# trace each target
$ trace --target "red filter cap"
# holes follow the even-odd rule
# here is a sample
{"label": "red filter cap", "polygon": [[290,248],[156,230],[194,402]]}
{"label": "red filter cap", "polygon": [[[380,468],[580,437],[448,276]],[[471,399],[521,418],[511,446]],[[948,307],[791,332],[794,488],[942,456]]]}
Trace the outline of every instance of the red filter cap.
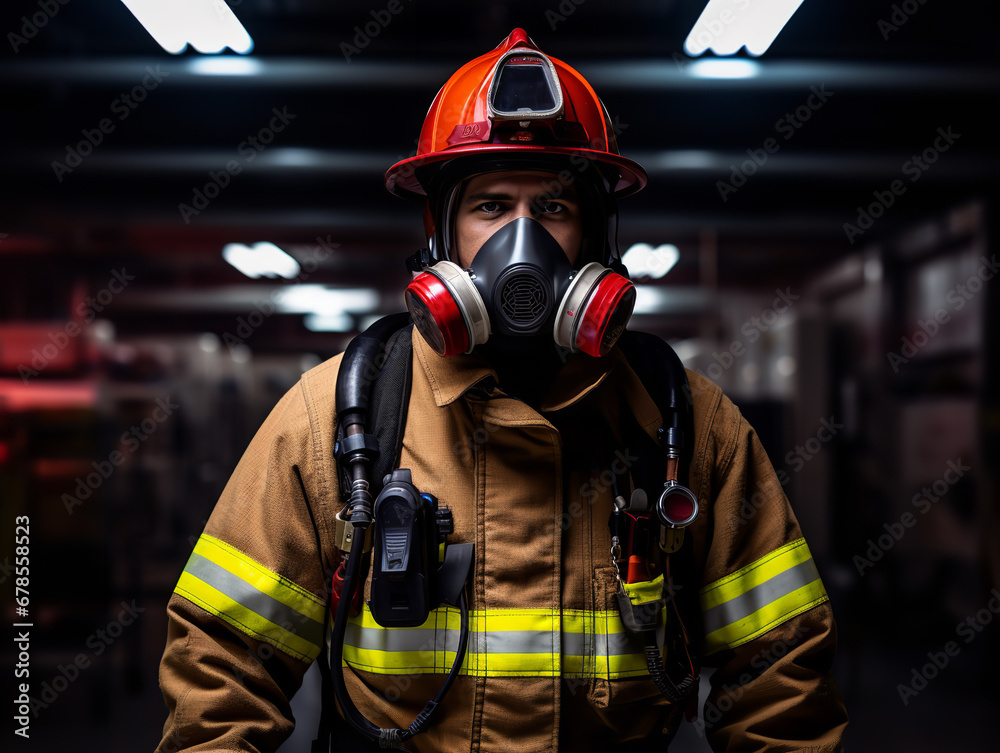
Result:
{"label": "red filter cap", "polygon": [[607,354],[624,331],[632,312],[635,301],[635,288],[632,282],[625,277],[612,272],[601,279],[583,313],[576,339],[576,348],[596,358]]}
{"label": "red filter cap", "polygon": [[405,290],[405,301],[417,329],[437,353],[447,357],[467,352],[469,348],[469,333],[459,308],[454,297],[444,283],[435,275],[425,272],[418,275]]}

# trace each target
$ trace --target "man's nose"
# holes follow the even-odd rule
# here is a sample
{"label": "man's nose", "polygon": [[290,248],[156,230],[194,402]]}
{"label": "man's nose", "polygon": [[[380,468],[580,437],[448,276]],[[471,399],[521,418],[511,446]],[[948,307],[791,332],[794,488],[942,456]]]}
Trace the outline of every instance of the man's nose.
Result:
{"label": "man's nose", "polygon": [[537,207],[532,201],[525,199],[518,202],[515,206],[515,213],[514,220],[522,217],[535,218],[538,211]]}

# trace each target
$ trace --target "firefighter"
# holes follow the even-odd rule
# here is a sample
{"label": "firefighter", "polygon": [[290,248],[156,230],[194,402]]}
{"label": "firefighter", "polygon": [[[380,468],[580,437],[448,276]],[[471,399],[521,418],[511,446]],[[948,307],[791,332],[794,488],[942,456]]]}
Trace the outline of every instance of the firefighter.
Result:
{"label": "firefighter", "polygon": [[[294,727],[289,703],[311,663],[333,655],[346,697],[325,698],[324,715],[333,723],[332,750],[379,749],[341,719],[349,704],[374,729],[403,731],[428,708],[454,665],[453,686],[403,748],[416,751],[662,750],[695,707],[699,666],[716,668],[699,725],[717,751],[839,750],[848,717],[830,671],[837,638],[828,597],[794,515],[754,430],[715,385],[693,372],[682,373],[690,399],[689,436],[666,461],[672,475],[658,490],[640,486],[652,465],[649,448],[668,446],[681,424],[668,426],[663,403],[625,329],[636,295],[616,249],[617,200],[644,187],[643,167],[619,154],[611,119],[590,85],[572,67],[543,53],[520,28],[495,49],[460,68],[441,89],[426,116],[416,155],[389,168],[385,186],[396,195],[424,201],[428,246],[409,261],[414,276],[405,296],[415,327],[405,331],[408,400],[400,442],[398,478],[450,510],[447,542],[472,545],[461,610],[437,602],[420,624],[386,627],[388,611],[409,608],[410,589],[383,599],[374,583],[396,556],[375,523],[375,552],[359,553],[359,596],[339,592],[347,548],[362,550],[364,535],[345,540],[345,459],[368,439],[347,440],[335,424],[343,354],[315,367],[281,399],[248,447],[199,539],[168,604],[169,630],[159,678],[169,712],[160,749],[275,751]],[[635,607],[645,592],[656,607],[644,629]],[[350,613],[336,642],[335,615]]]}

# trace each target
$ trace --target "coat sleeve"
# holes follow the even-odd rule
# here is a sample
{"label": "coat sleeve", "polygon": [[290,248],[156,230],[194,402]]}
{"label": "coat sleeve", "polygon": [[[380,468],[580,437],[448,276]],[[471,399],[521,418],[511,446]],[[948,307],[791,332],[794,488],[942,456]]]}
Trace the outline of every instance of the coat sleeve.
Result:
{"label": "coat sleeve", "polygon": [[[337,491],[332,456],[332,397],[330,411],[318,410],[305,378],[282,398],[254,437],[227,484],[182,573],[167,606],[168,634],[158,679],[169,712],[158,753],[184,751],[275,751],[290,734],[294,725],[289,702],[322,647],[330,555],[319,542],[333,542],[331,512]],[[336,372],[327,363],[316,368],[333,385]]]}
{"label": "coat sleeve", "polygon": [[[817,568],[777,476],[754,431],[732,403],[711,384],[707,410],[696,405],[696,424],[702,427],[699,446],[702,467],[693,470],[692,481],[701,485],[700,498],[711,500],[701,555],[704,565],[699,595],[704,629],[704,665],[716,667],[701,723],[713,750],[740,753],[760,751],[839,751],[848,716],[832,675],[836,630],[829,601]],[[694,377],[704,390],[706,380]]]}

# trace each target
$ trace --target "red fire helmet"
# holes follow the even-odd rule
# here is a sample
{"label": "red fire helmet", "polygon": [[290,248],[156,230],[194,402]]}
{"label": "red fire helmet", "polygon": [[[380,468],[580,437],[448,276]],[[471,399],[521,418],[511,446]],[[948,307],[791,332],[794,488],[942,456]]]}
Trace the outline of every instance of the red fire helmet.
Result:
{"label": "red fire helmet", "polygon": [[645,171],[638,163],[620,156],[612,124],[604,105],[584,77],[563,61],[544,55],[522,28],[516,28],[498,47],[461,67],[441,88],[430,107],[421,130],[416,155],[396,163],[386,172],[385,185],[391,193],[406,198],[424,198],[431,177],[443,163],[460,157],[507,158],[559,157],[594,162],[612,177],[610,191],[615,198],[639,191],[648,180]]}

